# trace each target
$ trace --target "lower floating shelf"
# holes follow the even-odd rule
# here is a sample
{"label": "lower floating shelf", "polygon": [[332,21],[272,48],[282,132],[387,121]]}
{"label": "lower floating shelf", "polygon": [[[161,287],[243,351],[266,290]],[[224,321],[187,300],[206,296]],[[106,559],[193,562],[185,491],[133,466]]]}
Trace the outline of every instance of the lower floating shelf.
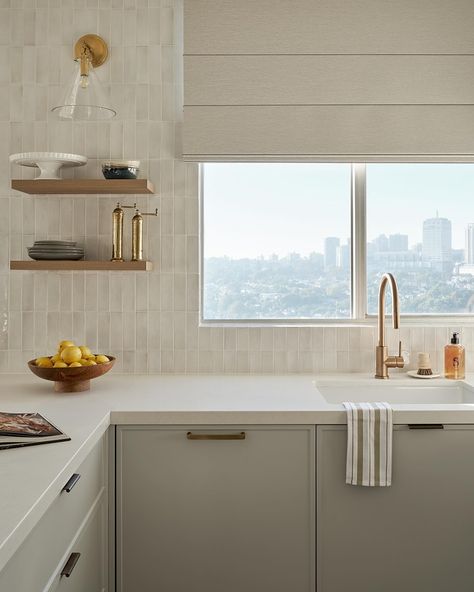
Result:
{"label": "lower floating shelf", "polygon": [[122,262],[102,261],[81,260],[77,261],[59,260],[43,260],[39,261],[10,261],[10,270],[26,270],[37,271],[41,270],[58,271],[151,271],[153,267],[152,261],[126,261]]}

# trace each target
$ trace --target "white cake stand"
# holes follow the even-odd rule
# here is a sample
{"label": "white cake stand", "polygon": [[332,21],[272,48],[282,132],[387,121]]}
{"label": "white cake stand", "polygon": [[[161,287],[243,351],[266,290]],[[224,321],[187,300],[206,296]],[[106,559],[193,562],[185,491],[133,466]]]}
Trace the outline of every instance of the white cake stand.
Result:
{"label": "white cake stand", "polygon": [[26,153],[21,153],[10,155],[10,162],[24,166],[32,167],[36,167],[40,169],[40,175],[35,179],[60,179],[59,172],[62,166],[70,167],[81,166],[87,164],[87,158],[81,155],[73,154],[49,152],[30,152]]}

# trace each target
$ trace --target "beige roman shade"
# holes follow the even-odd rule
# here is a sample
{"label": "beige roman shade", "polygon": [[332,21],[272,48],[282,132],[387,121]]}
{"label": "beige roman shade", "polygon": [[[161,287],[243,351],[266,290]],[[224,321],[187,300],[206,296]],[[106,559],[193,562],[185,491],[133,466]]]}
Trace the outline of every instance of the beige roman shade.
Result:
{"label": "beige roman shade", "polygon": [[474,0],[184,0],[184,158],[198,161],[229,160],[254,160],[451,161],[474,160]]}

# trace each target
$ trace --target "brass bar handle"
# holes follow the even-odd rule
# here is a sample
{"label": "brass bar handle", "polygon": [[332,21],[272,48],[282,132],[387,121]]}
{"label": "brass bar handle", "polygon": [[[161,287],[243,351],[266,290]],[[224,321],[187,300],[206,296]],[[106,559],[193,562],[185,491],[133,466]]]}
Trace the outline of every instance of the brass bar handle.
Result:
{"label": "brass bar handle", "polygon": [[62,490],[68,493],[71,492],[71,491],[77,483],[81,477],[81,475],[79,474],[73,474],[64,486]]}
{"label": "brass bar handle", "polygon": [[444,425],[442,424],[408,424],[408,428],[411,430],[429,430],[444,429]]}
{"label": "brass bar handle", "polygon": [[68,559],[61,572],[60,576],[70,577],[79,559],[81,554],[79,553],[71,553],[71,554]]}
{"label": "brass bar handle", "polygon": [[188,440],[245,440],[246,436],[246,432],[242,432],[230,434],[220,434],[204,433],[198,434],[200,433],[187,432],[186,436]]}

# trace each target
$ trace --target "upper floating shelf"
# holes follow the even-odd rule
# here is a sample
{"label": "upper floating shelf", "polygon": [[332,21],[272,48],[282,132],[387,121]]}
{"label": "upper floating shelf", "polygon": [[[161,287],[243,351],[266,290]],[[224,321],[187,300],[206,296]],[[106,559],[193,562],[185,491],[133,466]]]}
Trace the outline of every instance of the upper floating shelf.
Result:
{"label": "upper floating shelf", "polygon": [[153,183],[147,179],[123,179],[117,180],[95,179],[71,179],[49,180],[45,179],[29,180],[23,180],[15,179],[10,183],[13,189],[29,194],[74,194],[78,195],[85,194],[155,194],[155,189]]}

